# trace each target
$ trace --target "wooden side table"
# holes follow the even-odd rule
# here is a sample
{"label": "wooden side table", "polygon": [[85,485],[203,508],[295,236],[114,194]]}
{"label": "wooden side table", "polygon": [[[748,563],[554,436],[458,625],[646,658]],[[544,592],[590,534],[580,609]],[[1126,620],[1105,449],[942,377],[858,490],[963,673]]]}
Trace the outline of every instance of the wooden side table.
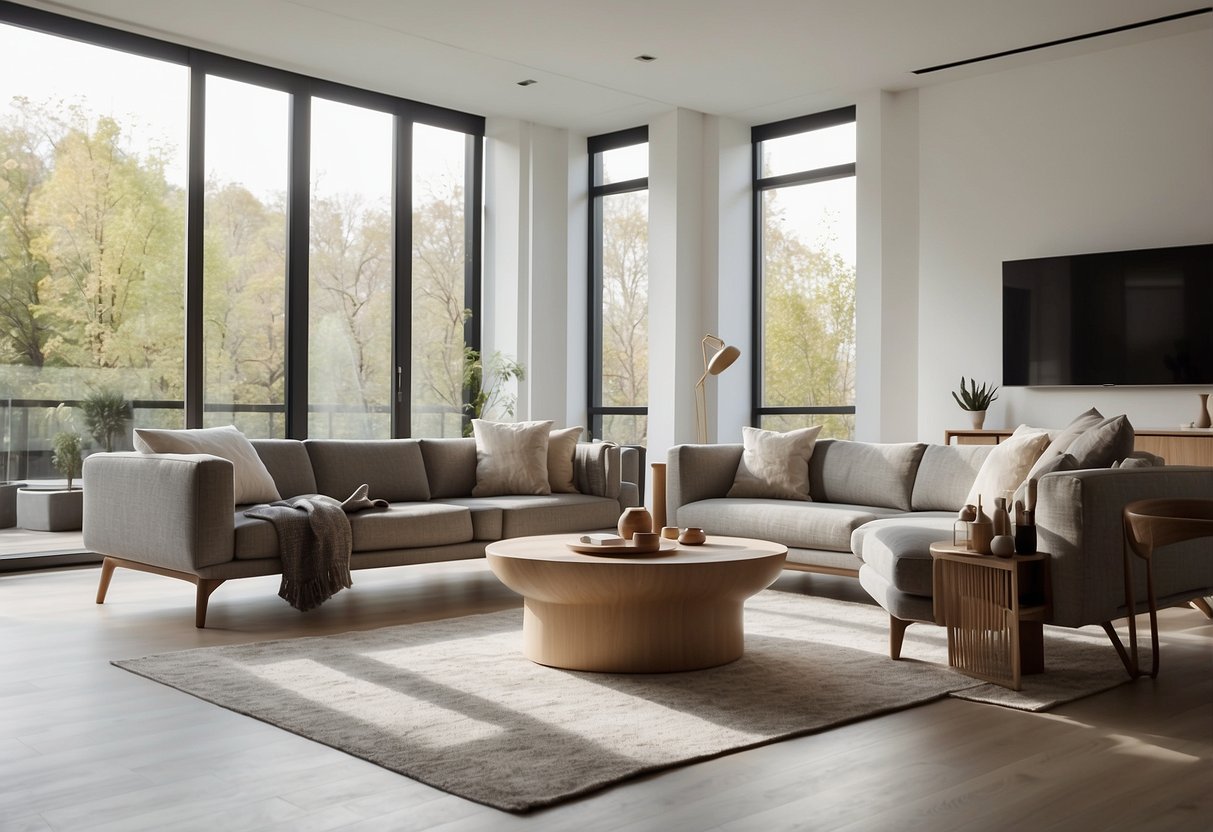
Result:
{"label": "wooden side table", "polygon": [[1040,673],[1044,671],[1043,622],[1048,615],[1051,602],[1047,553],[1021,554],[1006,558],[977,554],[946,541],[932,544],[934,613],[937,624],[947,627],[949,664],[967,675],[1017,690],[1021,688],[1021,676]]}

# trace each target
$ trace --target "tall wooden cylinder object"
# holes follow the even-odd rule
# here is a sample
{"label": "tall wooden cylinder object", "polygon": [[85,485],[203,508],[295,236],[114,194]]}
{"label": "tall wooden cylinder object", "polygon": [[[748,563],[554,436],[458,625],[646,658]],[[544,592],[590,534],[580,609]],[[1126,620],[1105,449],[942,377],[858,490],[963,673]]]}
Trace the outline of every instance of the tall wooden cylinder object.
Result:
{"label": "tall wooden cylinder object", "polygon": [[653,530],[658,530],[667,525],[666,508],[666,463],[655,462],[651,464],[652,476],[652,493],[653,507],[651,512],[653,520]]}

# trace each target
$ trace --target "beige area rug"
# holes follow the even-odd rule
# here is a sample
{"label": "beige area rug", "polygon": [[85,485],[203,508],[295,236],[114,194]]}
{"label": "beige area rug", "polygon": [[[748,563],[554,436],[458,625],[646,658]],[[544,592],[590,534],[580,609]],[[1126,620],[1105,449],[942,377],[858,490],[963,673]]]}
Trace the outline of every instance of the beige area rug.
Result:
{"label": "beige area rug", "polygon": [[942,628],[918,624],[907,631],[903,662],[887,658],[887,617],[878,607],[766,590],[746,606],[746,656],[728,666],[686,673],[633,675],[569,672],[536,665],[521,656],[521,609],[330,636],[198,649],[114,662],[115,665],[333,747],[460,796],[504,810],[525,811],[559,802],[637,775],[828,728],[953,695],[1036,710],[1116,685],[1126,679],[1112,647],[1082,633],[1051,629],[1046,636],[1047,675],[1030,679],[1021,694],[981,684],[946,667],[946,640]]}

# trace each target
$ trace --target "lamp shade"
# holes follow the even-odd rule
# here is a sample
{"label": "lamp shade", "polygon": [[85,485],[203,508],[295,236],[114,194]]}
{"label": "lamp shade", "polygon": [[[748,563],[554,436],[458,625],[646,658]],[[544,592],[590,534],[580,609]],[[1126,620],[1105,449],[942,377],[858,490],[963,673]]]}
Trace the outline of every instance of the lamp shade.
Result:
{"label": "lamp shade", "polygon": [[734,363],[736,359],[740,356],[740,351],[737,347],[730,345],[726,345],[717,351],[711,358],[707,367],[707,372],[711,375],[718,375]]}

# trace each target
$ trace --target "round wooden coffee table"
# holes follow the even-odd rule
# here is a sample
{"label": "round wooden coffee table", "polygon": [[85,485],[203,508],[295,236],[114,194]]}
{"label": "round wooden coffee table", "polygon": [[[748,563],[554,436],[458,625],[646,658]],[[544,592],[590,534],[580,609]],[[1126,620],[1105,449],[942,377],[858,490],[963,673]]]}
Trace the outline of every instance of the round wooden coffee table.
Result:
{"label": "round wooden coffee table", "polygon": [[744,600],[770,585],[783,569],[787,547],[760,540],[711,536],[704,545],[679,547],[649,555],[626,557],[576,554],[565,545],[581,536],[565,534],[510,539],[491,543],[485,549],[490,567],[502,582],[524,597],[523,654],[540,664],[574,670],[647,673],[701,669],[735,661],[744,651],[743,610]]}

